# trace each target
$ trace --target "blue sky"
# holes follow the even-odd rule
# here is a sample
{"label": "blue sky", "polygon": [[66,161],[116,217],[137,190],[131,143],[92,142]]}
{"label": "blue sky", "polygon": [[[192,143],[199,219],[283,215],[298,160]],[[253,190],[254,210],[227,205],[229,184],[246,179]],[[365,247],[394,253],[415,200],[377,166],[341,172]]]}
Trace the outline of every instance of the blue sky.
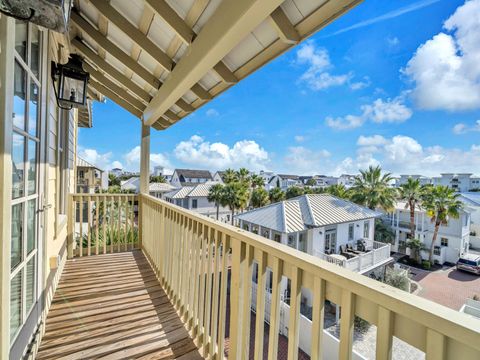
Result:
{"label": "blue sky", "polygon": [[[204,168],[212,170],[244,166],[254,170],[266,169],[284,173],[315,174],[355,173],[360,168],[377,163],[393,173],[418,173],[429,175],[451,171],[480,173],[480,0],[463,1],[449,0],[366,0],[334,23],[248,77],[208,104],[165,131],[152,131],[152,165],[162,165],[169,169],[177,167]],[[79,155],[103,167],[121,166],[130,170],[138,170],[140,121],[107,99],[106,103],[95,103],[93,110],[93,129],[80,129],[79,142]]]}

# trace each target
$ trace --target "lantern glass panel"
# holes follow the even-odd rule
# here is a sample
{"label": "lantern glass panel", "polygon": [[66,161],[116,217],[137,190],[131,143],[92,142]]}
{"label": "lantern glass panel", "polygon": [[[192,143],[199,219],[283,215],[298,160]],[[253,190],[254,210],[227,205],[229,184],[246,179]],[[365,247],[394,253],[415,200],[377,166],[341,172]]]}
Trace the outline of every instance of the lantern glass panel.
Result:
{"label": "lantern glass panel", "polygon": [[70,104],[78,104],[83,105],[85,101],[85,87],[86,79],[84,78],[80,79],[75,76],[68,76],[71,74],[65,73],[61,79],[60,92],[60,100],[64,101]]}

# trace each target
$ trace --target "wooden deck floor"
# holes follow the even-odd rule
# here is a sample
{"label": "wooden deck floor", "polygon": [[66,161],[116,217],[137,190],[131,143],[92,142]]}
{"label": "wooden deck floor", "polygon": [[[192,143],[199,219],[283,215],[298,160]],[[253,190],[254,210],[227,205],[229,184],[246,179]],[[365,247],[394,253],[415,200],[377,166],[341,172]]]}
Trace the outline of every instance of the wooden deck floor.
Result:
{"label": "wooden deck floor", "polygon": [[68,260],[52,303],[46,322],[46,332],[41,343],[37,359],[197,359],[201,359],[196,347],[156,278],[143,254],[139,251],[93,256]]}

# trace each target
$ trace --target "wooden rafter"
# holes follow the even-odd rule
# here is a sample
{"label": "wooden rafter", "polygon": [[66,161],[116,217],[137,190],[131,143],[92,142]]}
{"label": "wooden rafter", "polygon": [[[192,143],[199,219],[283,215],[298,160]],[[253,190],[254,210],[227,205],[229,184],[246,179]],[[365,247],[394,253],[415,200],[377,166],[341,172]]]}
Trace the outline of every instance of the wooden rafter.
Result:
{"label": "wooden rafter", "polygon": [[300,41],[300,37],[297,31],[284,12],[280,6],[271,14],[270,18],[272,21],[272,23],[277,30],[280,38],[286,43],[291,44],[295,44]]}
{"label": "wooden rafter", "polygon": [[223,0],[210,20],[203,28],[189,48],[189,55],[181,59],[152,100],[144,112],[144,120],[147,125],[152,125],[178,100],[211,69],[223,59],[246,35],[252,31],[281,4],[283,0],[245,0],[241,1],[233,0]]}

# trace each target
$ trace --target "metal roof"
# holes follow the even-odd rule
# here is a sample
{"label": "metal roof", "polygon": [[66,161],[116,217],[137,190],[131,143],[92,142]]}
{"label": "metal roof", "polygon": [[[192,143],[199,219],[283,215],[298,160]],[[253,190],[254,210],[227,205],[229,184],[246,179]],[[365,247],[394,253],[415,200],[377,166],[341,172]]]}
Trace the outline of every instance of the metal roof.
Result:
{"label": "metal roof", "polygon": [[149,191],[158,192],[167,192],[173,190],[175,187],[167,183],[162,183],[157,182],[153,183],[150,183],[149,186]]}
{"label": "metal roof", "polygon": [[193,188],[194,187],[188,186],[186,186],[181,188],[165,194],[165,198],[166,197],[173,199],[181,199],[187,197],[187,196]]}
{"label": "metal roof", "polygon": [[184,198],[191,197],[207,197],[210,189],[214,185],[218,182],[207,182],[205,183],[198,184],[194,186],[185,186],[177,190],[168,193],[164,196],[174,199]]}
{"label": "metal roof", "polygon": [[305,230],[310,227],[319,227],[341,223],[357,221],[371,218],[381,216],[382,214],[346,200],[341,199],[328,194],[308,194],[273,204],[237,215],[236,218],[242,220],[281,232],[288,233]]}
{"label": "metal roof", "polygon": [[79,157],[77,157],[76,166],[79,167],[83,167],[94,168],[98,170],[103,171],[103,170],[96,166]]}
{"label": "metal roof", "polygon": [[183,169],[175,169],[175,171],[174,171],[179,177],[183,176],[185,178],[193,178],[208,179],[212,179],[212,175],[211,175],[210,171],[206,170]]}
{"label": "metal roof", "polygon": [[80,54],[85,60],[85,68],[91,75],[88,92],[89,98],[96,99],[106,96],[149,125],[159,130],[165,129],[197,109],[267,63],[339,17],[362,1],[360,0],[137,0],[74,0],[69,33],[59,41],[64,46],[60,57],[64,62],[70,52]]}

